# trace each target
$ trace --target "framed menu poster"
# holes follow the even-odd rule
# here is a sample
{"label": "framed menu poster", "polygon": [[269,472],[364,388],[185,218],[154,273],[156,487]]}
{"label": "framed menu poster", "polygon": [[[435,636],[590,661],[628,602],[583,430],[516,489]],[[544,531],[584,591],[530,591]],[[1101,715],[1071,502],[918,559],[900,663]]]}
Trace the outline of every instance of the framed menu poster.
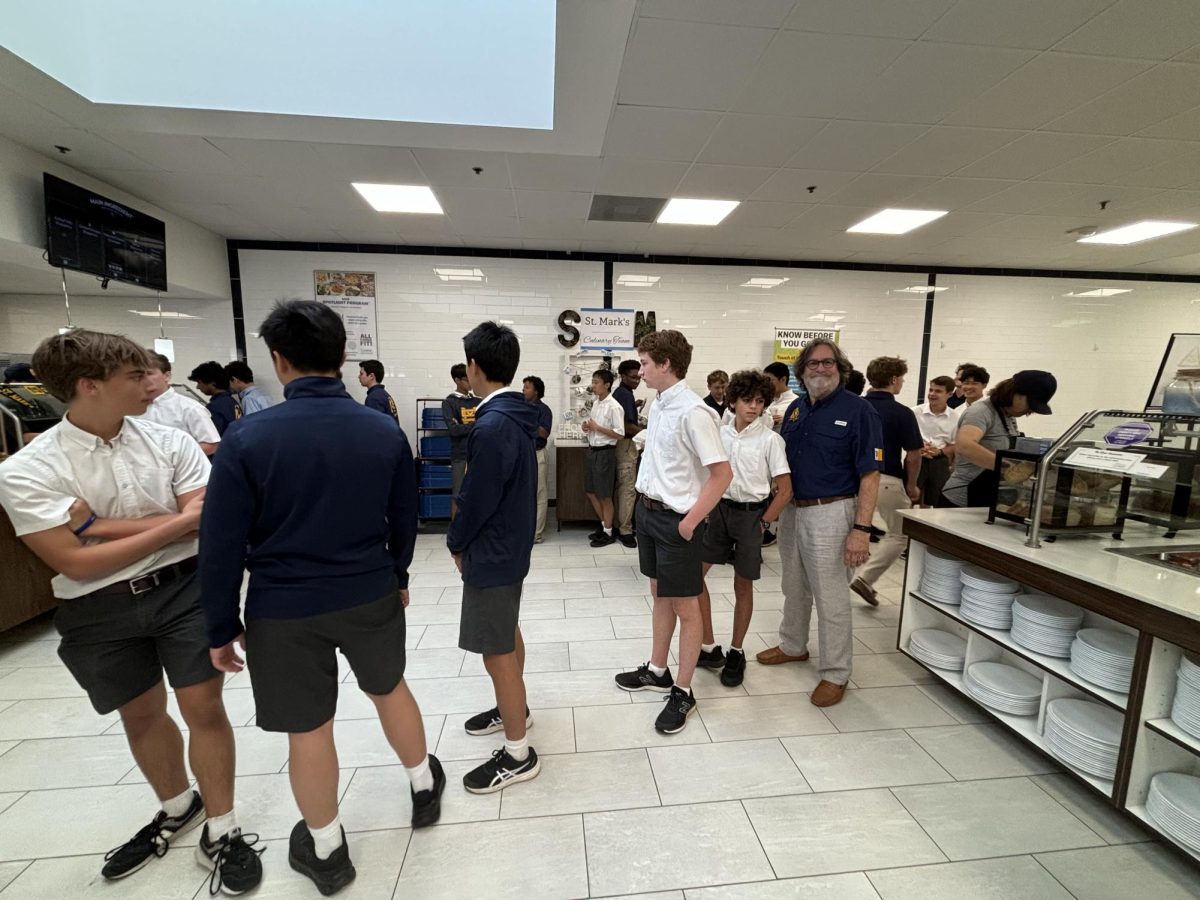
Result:
{"label": "framed menu poster", "polygon": [[346,332],[346,352],[348,361],[361,361],[376,358],[378,354],[378,335],[376,305],[376,273],[314,270],[314,287],[316,299],[326,304],[342,318]]}

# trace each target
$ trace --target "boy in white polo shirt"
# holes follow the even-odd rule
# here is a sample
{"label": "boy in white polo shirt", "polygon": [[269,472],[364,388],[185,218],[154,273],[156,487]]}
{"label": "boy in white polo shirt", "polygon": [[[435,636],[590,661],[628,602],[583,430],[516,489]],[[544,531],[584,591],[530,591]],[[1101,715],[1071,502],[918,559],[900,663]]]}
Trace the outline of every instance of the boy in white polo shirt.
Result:
{"label": "boy in white polo shirt", "polygon": [[[721,441],[716,415],[684,381],[691,359],[692,347],[679,331],[658,331],[645,336],[638,345],[644,383],[659,392],[647,423],[645,449],[637,482],[640,497],[637,512],[640,571],[649,578],[653,600],[653,638],[651,659],[634,671],[617,674],[616,685],[627,691],[650,690],[669,694],[654,727],[662,734],[681,732],[696,704],[690,685],[703,640],[699,596],[703,588],[703,529],[705,520],[732,481],[732,471]],[[678,679],[673,679],[667,667],[669,647],[677,619],[680,625]]]}
{"label": "boy in white polo shirt", "polygon": [[763,536],[769,524],[775,522],[792,497],[789,465],[782,437],[772,429],[771,422],[761,414],[776,394],[769,378],[755,369],[734,373],[725,394],[735,419],[719,430],[732,470],[733,480],[709,518],[704,535],[704,574],[715,564],[733,563],[735,604],[731,646],[726,656],[714,640],[709,594],[706,585],[699,598],[704,630],[698,665],[711,669],[722,669],[721,682],[731,688],[742,684],[746,663],[742,646],[753,611],[753,582],[760,578]]}
{"label": "boy in white polo shirt", "polygon": [[592,547],[603,547],[615,543],[617,539],[613,533],[614,502],[613,497],[616,481],[616,445],[624,436],[625,413],[620,404],[611,394],[614,377],[610,370],[600,369],[593,374],[591,386],[595,398],[588,419],[584,420],[581,426],[586,435],[589,448],[585,466],[585,492],[602,526],[590,535]]}

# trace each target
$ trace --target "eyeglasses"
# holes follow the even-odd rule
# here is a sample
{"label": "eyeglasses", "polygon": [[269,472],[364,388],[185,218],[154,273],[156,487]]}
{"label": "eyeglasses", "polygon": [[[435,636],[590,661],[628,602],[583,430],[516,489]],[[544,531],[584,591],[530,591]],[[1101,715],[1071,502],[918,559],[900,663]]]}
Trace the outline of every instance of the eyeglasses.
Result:
{"label": "eyeglasses", "polygon": [[837,366],[837,360],[833,358],[825,359],[811,359],[805,362],[805,367],[809,370],[816,370],[820,368],[833,368]]}

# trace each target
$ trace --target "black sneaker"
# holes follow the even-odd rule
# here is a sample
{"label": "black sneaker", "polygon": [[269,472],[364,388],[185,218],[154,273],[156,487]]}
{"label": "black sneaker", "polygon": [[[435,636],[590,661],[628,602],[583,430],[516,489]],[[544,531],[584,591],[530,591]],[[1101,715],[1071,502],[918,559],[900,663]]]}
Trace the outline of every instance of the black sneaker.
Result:
{"label": "black sneaker", "polygon": [[413,829],[430,826],[436,823],[440,817],[440,798],[446,786],[446,779],[442,765],[435,755],[429,754],[429,764],[434,780],[434,786],[430,789],[417,792],[410,787],[412,802],[412,812],[411,825]]}
{"label": "black sneaker", "polygon": [[196,849],[196,858],[198,863],[212,872],[209,884],[210,897],[222,892],[235,897],[256,887],[262,879],[262,866],[259,856],[266,848],[255,850],[252,846],[258,842],[258,834],[245,836],[239,828],[210,843],[207,823],[206,822]]}
{"label": "black sneaker", "polygon": [[725,656],[720,645],[715,645],[712,651],[705,651],[701,649],[698,657],[697,666],[712,670],[719,669],[723,667],[725,663]]}
{"label": "black sneaker", "polygon": [[669,667],[661,676],[654,674],[647,663],[639,667],[634,672],[623,672],[616,675],[615,680],[617,686],[624,690],[632,692],[636,691],[649,690],[662,693],[670,692],[674,683]]}
{"label": "black sneaker", "polygon": [[180,817],[170,817],[161,809],[149,824],[138,831],[129,841],[106,854],[102,874],[104,878],[111,880],[121,879],[136,872],[154,859],[165,855],[172,840],[196,826],[204,819],[204,806],[199,794],[193,791],[193,799],[187,811]]}
{"label": "black sneaker", "polygon": [[654,728],[659,732],[665,734],[673,734],[681,731],[685,727],[687,718],[696,708],[696,700],[690,691],[685,691],[677,686],[672,688],[670,693],[664,701],[664,707],[656,719]]}
{"label": "black sneaker", "polygon": [[617,542],[617,537],[610,533],[601,532],[599,536],[590,540],[590,546],[595,548],[608,546]]}
{"label": "black sneaker", "polygon": [[604,536],[603,526],[599,526],[598,528],[586,536],[591,540],[595,540],[599,538]]}
{"label": "black sneaker", "polygon": [[527,758],[523,761],[516,761],[503,747],[493,752],[491,759],[465,775],[463,781],[466,791],[477,794],[484,794],[498,791],[512,784],[530,780],[540,772],[540,762],[535,751],[530,747]]}
{"label": "black sneaker", "polygon": [[746,666],[746,659],[743,652],[731,649],[726,656],[724,666],[720,678],[722,684],[729,687],[736,687],[742,683]]}
{"label": "black sneaker", "polygon": [[351,883],[356,878],[356,870],[351,862],[343,828],[342,843],[326,860],[317,857],[313,838],[303,818],[294,826],[290,837],[288,860],[292,869],[311,879],[320,893],[325,896],[332,895]]}
{"label": "black sneaker", "polygon": [[[485,735],[499,731],[503,729],[503,722],[497,706],[489,710],[472,717],[467,720],[464,727],[468,734],[479,736]],[[533,720],[530,712],[527,706],[526,713],[526,728],[533,727]]]}
{"label": "black sneaker", "polygon": [[769,530],[763,533],[762,546],[768,546],[774,544],[777,539],[777,535]]}
{"label": "black sneaker", "polygon": [[632,549],[638,547],[635,534],[619,534],[618,539],[624,547]]}

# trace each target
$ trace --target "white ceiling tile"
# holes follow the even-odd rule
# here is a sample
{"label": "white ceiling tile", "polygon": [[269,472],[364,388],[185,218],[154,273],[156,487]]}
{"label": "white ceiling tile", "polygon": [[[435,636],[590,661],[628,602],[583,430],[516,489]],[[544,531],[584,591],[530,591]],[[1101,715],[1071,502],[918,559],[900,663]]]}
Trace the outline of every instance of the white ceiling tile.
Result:
{"label": "white ceiling tile", "polygon": [[934,175],[948,175],[1021,137],[1021,132],[990,129],[935,127],[874,167],[873,171],[891,174]]}
{"label": "white ceiling tile", "polygon": [[778,169],[773,168],[738,166],[694,164],[676,187],[674,196],[694,198],[742,200],[746,199]]}
{"label": "white ceiling tile", "polygon": [[785,27],[809,31],[839,34],[868,35],[916,39],[952,6],[955,0],[858,0],[819,0],[819,2],[799,2],[785,22]]}
{"label": "white ceiling tile", "polygon": [[[73,167],[87,171],[102,169],[149,173],[158,171],[160,167],[93,133],[82,129],[52,127],[43,132],[45,137],[32,147],[42,154],[56,158]],[[55,150],[56,144],[70,148],[69,154],[63,156]]]}
{"label": "white ceiling tile", "polygon": [[1137,60],[1115,59],[1051,52],[1042,55],[1023,66],[1005,79],[947,117],[946,124],[1034,129],[1070,112],[1152,67],[1152,63]]}
{"label": "white ceiling tile", "polygon": [[738,112],[793,116],[834,117],[852,100],[871,87],[876,77],[911,44],[905,41],[837,34],[824,35],[782,31],[771,43],[734,108]]}
{"label": "white ceiling tile", "polygon": [[527,239],[523,240],[523,249],[559,252],[577,252],[581,250],[580,241],[560,239],[551,236],[545,238]]}
{"label": "white ceiling tile", "polygon": [[493,216],[476,215],[460,218],[450,217],[457,232],[464,235],[500,237],[517,237],[521,235],[520,220],[514,216]]}
{"label": "white ceiling tile", "polygon": [[1142,136],[1160,137],[1193,141],[1200,141],[1200,106],[1166,119],[1152,126],[1148,127],[1137,133]]}
{"label": "white ceiling tile", "polygon": [[582,191],[589,192],[593,189],[600,167],[600,157],[592,157],[513,153],[508,155],[509,170],[513,187],[519,189],[571,191]]}
{"label": "white ceiling tile", "polygon": [[774,33],[769,29],[640,18],[637,22],[623,61],[618,92],[619,102],[625,104],[693,109],[727,110],[737,97],[741,87]]}
{"label": "white ceiling tile", "polygon": [[913,45],[885,71],[879,74],[871,88],[846,104],[840,111],[840,117],[863,120],[937,123],[999,82],[1035,55],[1032,51],[918,43]]}
{"label": "white ceiling tile", "polygon": [[518,214],[522,220],[552,220],[557,219],[582,220],[586,218],[591,204],[591,194],[581,192],[522,191],[516,191]]}
{"label": "white ceiling tile", "polygon": [[1056,131],[1120,135],[1132,134],[1196,107],[1200,92],[1200,65],[1183,63],[1166,63],[1158,66],[1122,84],[1103,96],[1050,122],[1046,128]]}
{"label": "white ceiling tile", "polygon": [[[1075,195],[1057,198],[1037,208],[1035,212],[1039,215],[1051,215],[1072,216],[1079,220],[1076,224],[1103,224],[1112,227],[1137,218],[1128,212],[1131,207],[1152,204],[1154,197],[1164,192],[1157,188],[1121,187],[1110,184],[1080,187]],[[1107,209],[1100,210],[1100,202],[1107,202]]]}
{"label": "white ceiling tile", "polygon": [[1059,182],[1071,182],[1085,184],[1120,184],[1133,173],[1150,166],[1171,162],[1178,159],[1196,146],[1182,142],[1137,138],[1124,138],[1040,174],[1037,178]]}
{"label": "white ceiling tile", "polygon": [[1036,181],[1024,181],[1015,184],[979,201],[970,204],[967,208],[972,211],[1005,213],[1016,215],[1032,213],[1045,206],[1077,196],[1081,186],[1073,184],[1058,184]]}
{"label": "white ceiling tile", "polygon": [[[803,169],[781,169],[769,178],[753,195],[753,199],[780,202],[800,202],[811,203],[820,202],[848,184],[856,177],[856,173],[823,171]],[[817,189],[811,193],[807,189],[812,185]]]}
{"label": "white ceiling tile", "polygon": [[669,197],[689,167],[689,163],[605,157],[602,162],[595,188],[596,193],[624,196]]}
{"label": "white ceiling tile", "polygon": [[699,157],[698,162],[758,166],[781,166],[826,126],[827,120],[820,119],[736,114],[730,113],[723,118]]}
{"label": "white ceiling tile", "polygon": [[652,223],[638,223],[595,221],[587,221],[584,225],[581,233],[584,240],[623,241],[625,249],[631,247],[646,237]]}
{"label": "white ceiling tile", "polygon": [[1200,63],[1200,43],[1198,43],[1188,50],[1176,55],[1173,59],[1179,61],[1197,62]]}
{"label": "white ceiling tile", "polygon": [[948,177],[921,187],[902,199],[906,207],[932,209],[960,210],[988,197],[994,196],[1013,186],[1015,182],[1004,180]]}
{"label": "white ceiling tile", "polygon": [[902,175],[888,175],[871,173],[860,176],[849,185],[826,197],[827,202],[844,205],[873,207],[877,209],[892,206],[897,206],[900,200],[917,190],[932,184],[936,179],[929,177]]}
{"label": "white ceiling tile", "polygon": [[923,40],[1001,47],[1046,49],[1087,22],[1094,16],[1112,4],[1113,0],[1054,0],[1048,3],[1043,0],[960,0],[921,36]]}
{"label": "white ceiling tile", "polygon": [[346,144],[326,144],[315,143],[308,145],[327,171],[340,177],[349,182],[385,183],[390,184],[427,184],[426,180],[411,150],[405,148]]}
{"label": "white ceiling tile", "polygon": [[243,171],[254,175],[269,176],[284,170],[293,173],[316,174],[322,170],[322,162],[308,142],[263,140],[218,137],[209,139],[216,148],[230,158]]}
{"label": "white ceiling tile", "polygon": [[1065,246],[1078,240],[1078,235],[1067,235],[1068,231],[1085,223],[1075,216],[1057,216],[1023,215],[1012,217],[1001,222],[985,227],[974,232],[973,237],[980,240],[1009,238],[1027,240],[1043,241]]}
{"label": "white ceiling tile", "polygon": [[475,216],[500,218],[517,216],[514,192],[505,190],[472,190],[460,188],[439,187],[434,192],[445,213],[453,218],[467,220]]}
{"label": "white ceiling tile", "polygon": [[643,0],[639,12],[640,16],[684,21],[775,28],[782,25],[795,4],[796,0],[711,0]]}
{"label": "white ceiling tile", "polygon": [[[845,236],[846,229],[876,210],[867,207],[823,204],[815,206],[782,231],[804,236],[808,239],[826,238],[830,236]],[[857,248],[848,245],[847,252],[856,252]],[[804,244],[809,247],[816,244]]]}
{"label": "white ceiling tile", "polygon": [[802,205],[778,202],[756,201],[745,201],[732,211],[725,221],[739,227],[779,228],[791,223],[806,207]]}
{"label": "white ceiling tile", "polygon": [[[415,149],[413,153],[429,184],[479,189],[506,189],[511,187],[506,154],[494,152],[434,149]],[[473,172],[476,167],[483,169],[479,175]]]}
{"label": "white ceiling tile", "polygon": [[1190,48],[1200,41],[1200,6],[1193,0],[1121,0],[1064,39],[1056,48],[1076,52],[1102,55],[1165,59]]}
{"label": "white ceiling tile", "polygon": [[1089,135],[1055,134],[1038,132],[1029,134],[980,160],[961,169],[957,174],[963,176],[1008,179],[1024,179],[1031,178],[1053,167],[1104,146],[1111,139]]}
{"label": "white ceiling tile", "polygon": [[518,237],[499,237],[486,233],[464,233],[459,235],[465,246],[469,247],[493,249],[523,249],[525,241]]}
{"label": "white ceiling tile", "polygon": [[206,139],[199,136],[102,131],[94,133],[164,171],[183,173],[199,171],[211,173],[216,172],[246,174],[242,166]]}
{"label": "white ceiling tile", "polygon": [[787,167],[846,172],[866,172],[929,130],[927,125],[866,122],[833,121],[786,163]]}
{"label": "white ceiling tile", "polygon": [[713,112],[618,105],[613,113],[605,140],[605,154],[609,156],[691,162],[703,148],[719,123],[721,114]]}
{"label": "white ceiling tile", "polygon": [[1179,219],[1194,221],[1200,221],[1200,180],[1194,178],[1191,190],[1163,190],[1141,200],[1129,198],[1118,207],[1120,214],[1136,220],[1144,218]]}

